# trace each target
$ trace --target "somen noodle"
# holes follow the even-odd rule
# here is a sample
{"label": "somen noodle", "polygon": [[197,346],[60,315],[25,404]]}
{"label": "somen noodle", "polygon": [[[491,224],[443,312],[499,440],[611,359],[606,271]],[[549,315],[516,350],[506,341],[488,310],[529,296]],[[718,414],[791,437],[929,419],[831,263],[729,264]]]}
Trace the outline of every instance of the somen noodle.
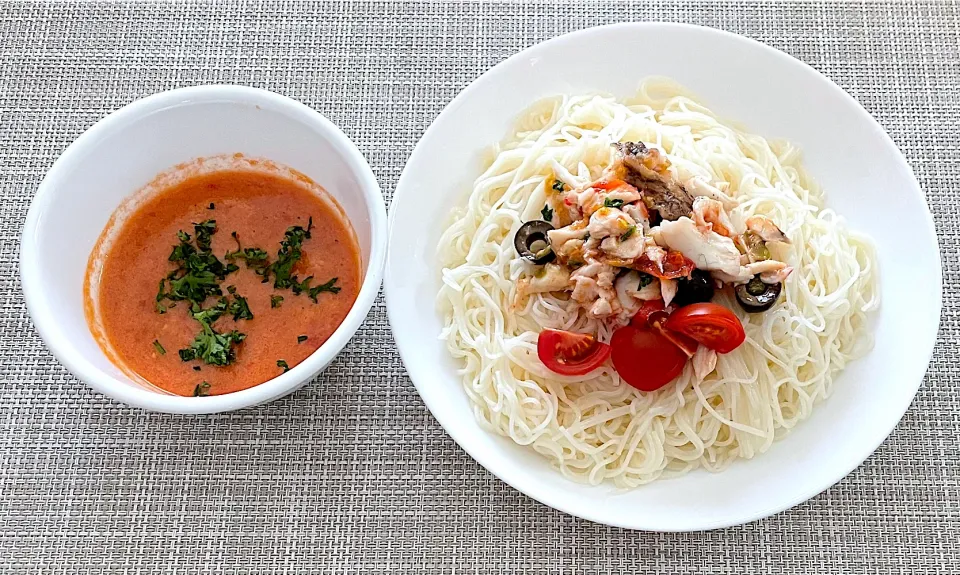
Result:
{"label": "somen noodle", "polygon": [[[816,404],[830,395],[835,374],[872,347],[867,314],[879,305],[875,256],[869,239],[848,230],[842,218],[824,206],[824,195],[802,166],[799,150],[788,143],[768,140],[723,121],[670,80],[652,79],[643,82],[636,97],[623,101],[604,95],[561,96],[537,102],[518,119],[514,133],[494,147],[490,162],[441,238],[438,256],[444,268],[438,302],[446,326],[441,335],[453,357],[460,362],[464,388],[481,426],[536,450],[570,479],[595,484],[606,481],[629,488],[699,468],[720,471],[738,458],[753,458],[811,414]],[[532,273],[529,264],[518,258],[511,239],[521,223],[538,218],[545,201],[544,182],[559,171],[578,181],[594,181],[613,158],[612,142],[641,141],[664,151],[682,181],[698,175],[712,182],[728,182],[740,216],[763,214],[775,221],[792,242],[775,246],[776,258],[794,267],[778,304],[764,314],[738,314],[748,336],[743,346],[718,358],[716,369],[700,382],[689,363],[677,380],[654,392],[642,392],[624,383],[609,364],[585,376],[565,377],[547,370],[536,355],[537,334],[545,327],[593,334],[609,342],[612,328],[601,320],[591,319],[563,294],[538,294],[516,302],[517,280]],[[732,295],[720,291],[714,301],[736,310]]]}

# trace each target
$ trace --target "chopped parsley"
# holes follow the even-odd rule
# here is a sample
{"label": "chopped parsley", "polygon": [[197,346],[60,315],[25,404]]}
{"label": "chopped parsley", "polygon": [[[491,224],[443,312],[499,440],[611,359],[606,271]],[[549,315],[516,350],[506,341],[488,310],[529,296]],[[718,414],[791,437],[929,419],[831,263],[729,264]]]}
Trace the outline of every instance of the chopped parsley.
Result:
{"label": "chopped parsley", "polygon": [[[276,257],[273,261],[265,250],[257,247],[243,247],[236,231],[231,234],[237,245],[237,250],[227,252],[222,260],[212,253],[212,239],[217,230],[216,220],[210,219],[195,223],[192,235],[180,229],[177,234],[177,242],[167,259],[177,267],[160,280],[155,301],[157,313],[163,314],[183,300],[187,303],[189,316],[200,324],[200,330],[188,347],[177,351],[182,362],[198,361],[212,366],[228,366],[235,360],[239,346],[247,335],[236,330],[220,331],[213,326],[222,316],[231,316],[233,321],[255,319],[247,297],[240,295],[234,285],[226,286],[226,296],[220,286],[228,275],[240,269],[233,261],[241,260],[267,283],[272,279],[275,289],[290,289],[296,296],[304,292],[317,304],[319,294],[326,292],[336,294],[341,291],[337,276],[320,285],[312,286],[313,275],[301,280],[292,272],[303,256],[303,243],[311,237],[313,222],[309,216],[307,226],[291,226],[285,232]],[[208,395],[210,386],[206,381],[195,388],[195,395]],[[271,308],[278,308],[284,300],[283,296],[273,294],[270,298]],[[158,354],[163,355],[167,352],[157,339],[152,342]],[[276,364],[286,372],[290,368],[285,360],[278,360]],[[308,335],[297,336],[298,344],[308,340]],[[201,365],[193,365],[194,371],[201,371]],[[216,298],[212,305],[207,304],[208,298]],[[213,210],[216,206],[211,202],[207,208]]]}
{"label": "chopped parsley", "polygon": [[222,366],[230,365],[236,358],[236,345],[244,341],[246,335],[235,330],[224,333],[218,332],[212,327],[213,323],[229,310],[230,305],[226,297],[221,297],[215,305],[208,308],[203,308],[198,304],[192,305],[191,316],[201,324],[201,331],[197,334],[189,347],[178,351],[181,360],[185,362],[196,360],[200,360],[209,365]]}
{"label": "chopped parsley", "polygon": [[553,210],[549,206],[545,204],[541,211],[542,219],[547,222],[551,222],[553,218]]}
{"label": "chopped parsley", "polygon": [[604,201],[604,207],[615,208],[620,208],[624,205],[624,201],[621,199],[614,199],[606,198]]}
{"label": "chopped parsley", "polygon": [[341,287],[335,285],[338,280],[336,276],[327,282],[318,286],[310,287],[313,276],[310,276],[301,282],[294,282],[291,286],[292,292],[297,295],[306,291],[311,300],[318,304],[317,295],[324,292],[336,294],[341,291]]}
{"label": "chopped parsley", "polygon": [[[323,284],[311,287],[313,275],[301,280],[293,271],[295,265],[301,260],[303,243],[310,238],[313,227],[312,217],[308,217],[308,227],[292,226],[286,230],[275,259],[271,264],[267,252],[262,249],[254,247],[245,248],[241,245],[237,232],[231,234],[237,243],[237,250],[226,253],[225,260],[232,261],[238,259],[244,260],[247,266],[263,277],[263,283],[269,282],[272,275],[274,288],[279,289],[290,289],[295,296],[305,292],[317,304],[319,294],[325,292],[336,294],[342,289],[336,285],[338,278],[333,278]],[[283,301],[283,296],[271,296],[271,308],[278,308]]]}
{"label": "chopped parsley", "polygon": [[227,291],[234,299],[228,306],[228,312],[233,315],[233,320],[236,321],[240,319],[251,320],[255,318],[249,307],[248,301],[245,297],[238,295],[235,286],[228,286]]}
{"label": "chopped parsley", "polygon": [[275,261],[266,268],[264,276],[264,281],[268,280],[270,272],[274,277],[274,288],[281,289],[286,289],[296,285],[300,285],[299,279],[292,272],[294,266],[302,257],[302,245],[304,241],[311,238],[312,218],[310,216],[308,226],[305,230],[302,226],[291,226],[286,231]]}
{"label": "chopped parsley", "polygon": [[636,227],[635,225],[631,225],[620,237],[620,241],[624,241],[630,238],[636,231]]}
{"label": "chopped parsley", "polygon": [[168,260],[177,264],[177,268],[160,280],[156,300],[157,313],[165,313],[172,305],[165,305],[165,301],[175,302],[184,300],[199,304],[209,296],[217,296],[222,295],[219,284],[227,275],[237,270],[238,266],[231,264],[225,265],[211,251],[212,236],[216,231],[216,220],[206,220],[194,225],[195,235],[192,237],[182,230],[177,233],[179,243],[174,246]]}
{"label": "chopped parsley", "polygon": [[643,288],[652,283],[653,279],[654,279],[652,275],[642,272],[638,272],[640,279],[639,278],[638,290]]}
{"label": "chopped parsley", "polygon": [[203,324],[203,329],[196,337],[189,348],[182,349],[178,352],[182,361],[201,360],[208,364],[218,366],[227,366],[236,359],[236,350],[234,346],[245,339],[246,335],[235,330],[225,333],[219,333],[207,324]]}
{"label": "chopped parsley", "polygon": [[563,192],[565,188],[565,184],[561,181],[557,179],[554,179],[553,183],[551,185],[551,189],[556,192]]}
{"label": "chopped parsley", "polygon": [[203,396],[208,396],[210,389],[211,385],[207,382],[203,381],[195,387],[194,394],[192,394],[196,397]]}
{"label": "chopped parsley", "polygon": [[259,275],[265,275],[268,265],[268,254],[263,250],[259,248],[243,248],[240,242],[238,233],[235,231],[230,234],[237,243],[237,250],[225,254],[225,259],[229,261],[242,260],[246,263],[247,267],[254,270]]}

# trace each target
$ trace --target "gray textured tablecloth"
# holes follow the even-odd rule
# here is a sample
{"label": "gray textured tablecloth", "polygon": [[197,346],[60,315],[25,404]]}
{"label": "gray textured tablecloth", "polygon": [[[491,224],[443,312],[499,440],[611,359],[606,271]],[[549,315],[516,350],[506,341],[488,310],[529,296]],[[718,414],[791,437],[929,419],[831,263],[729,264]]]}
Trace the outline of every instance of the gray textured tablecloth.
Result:
{"label": "gray textured tablecloth", "polygon": [[[276,3],[265,1],[242,2],[0,4],[0,461],[0,573],[543,573],[960,573],[960,401],[958,397],[960,154],[960,10],[954,2],[846,3],[562,3],[556,4],[448,3]],[[268,406],[206,418],[150,414],[121,406],[90,391],[59,366],[32,331],[16,275],[19,235],[29,202],[42,176],[66,145],[103,115],[137,98],[175,87],[208,83],[240,83],[266,88],[301,100],[333,119],[366,153],[388,197],[415,142],[443,106],[482,71],[528,45],[581,27],[627,20],[673,20],[719,27],[766,42],[812,64],[855,96],[889,131],[915,169],[936,219],[945,268],[944,313],[940,340],[924,386],[902,423],[872,458],[838,485],[794,510],[742,527],[700,534],[643,534],[592,524],[544,507],[504,485],[466,456],[427,412],[395,354],[382,302],[378,302],[355,339],[323,376],[306,389]]]}

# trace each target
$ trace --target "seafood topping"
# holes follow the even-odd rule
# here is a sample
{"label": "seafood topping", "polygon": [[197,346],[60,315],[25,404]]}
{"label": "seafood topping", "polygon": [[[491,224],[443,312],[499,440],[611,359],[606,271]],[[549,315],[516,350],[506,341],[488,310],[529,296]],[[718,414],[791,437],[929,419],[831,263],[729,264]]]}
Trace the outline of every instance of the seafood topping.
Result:
{"label": "seafood topping", "polygon": [[524,222],[513,239],[518,255],[538,267],[529,270],[517,281],[516,303],[537,294],[562,293],[589,318],[605,320],[615,327],[627,324],[655,301],[666,315],[692,305],[706,305],[721,284],[733,284],[739,304],[750,313],[773,307],[792,268],[771,256],[770,243],[790,241],[771,219],[759,215],[730,217],[738,205],[728,194],[728,182],[710,183],[699,177],[681,184],[664,153],[639,142],[618,143],[613,163],[593,182],[569,173],[562,167],[554,167],[558,176],[545,180],[546,204],[540,212],[545,221]]}
{"label": "seafood topping", "polygon": [[647,208],[657,211],[662,219],[671,221],[690,214],[693,206],[693,198],[687,191],[669,172],[670,163],[660,151],[654,148],[648,148],[641,142],[626,142],[614,144],[619,154],[614,169],[615,173],[619,173],[625,181],[639,190],[643,197],[643,201]]}

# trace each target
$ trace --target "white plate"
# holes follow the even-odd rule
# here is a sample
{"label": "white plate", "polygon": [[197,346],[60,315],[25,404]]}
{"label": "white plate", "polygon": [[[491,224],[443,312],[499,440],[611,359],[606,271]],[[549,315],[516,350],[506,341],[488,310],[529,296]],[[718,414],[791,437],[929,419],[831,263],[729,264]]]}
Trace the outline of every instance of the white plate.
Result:
{"label": "white plate", "polygon": [[[707,28],[661,23],[616,25],[585,30],[542,43],[509,58],[474,81],[437,118],[416,147],[398,183],[390,212],[390,232],[385,284],[389,317],[402,359],[426,405],[451,436],[484,467],[520,491],[552,507],[594,521],[628,528],[671,531],[711,529],[743,523],[776,513],[812,497],[844,477],[876,449],[901,418],[919,387],[932,353],[941,309],[941,264],[932,219],[910,168],[886,133],[854,99],[810,67],[781,52],[739,36]],[[631,491],[581,485],[565,479],[534,451],[479,429],[452,361],[437,338],[443,324],[434,304],[440,281],[435,249],[450,209],[463,202],[480,170],[481,150],[503,138],[518,114],[541,96],[602,91],[625,97],[634,93],[642,77],[668,75],[695,92],[720,116],[736,120],[764,136],[788,139],[802,147],[807,167],[827,191],[827,203],[848,219],[852,228],[870,234],[876,242],[881,270],[882,306],[875,325],[876,347],[867,357],[850,365],[836,380],[833,395],[815,409],[812,417],[765,453],[719,473],[696,471],[678,479],[658,481]]]}

